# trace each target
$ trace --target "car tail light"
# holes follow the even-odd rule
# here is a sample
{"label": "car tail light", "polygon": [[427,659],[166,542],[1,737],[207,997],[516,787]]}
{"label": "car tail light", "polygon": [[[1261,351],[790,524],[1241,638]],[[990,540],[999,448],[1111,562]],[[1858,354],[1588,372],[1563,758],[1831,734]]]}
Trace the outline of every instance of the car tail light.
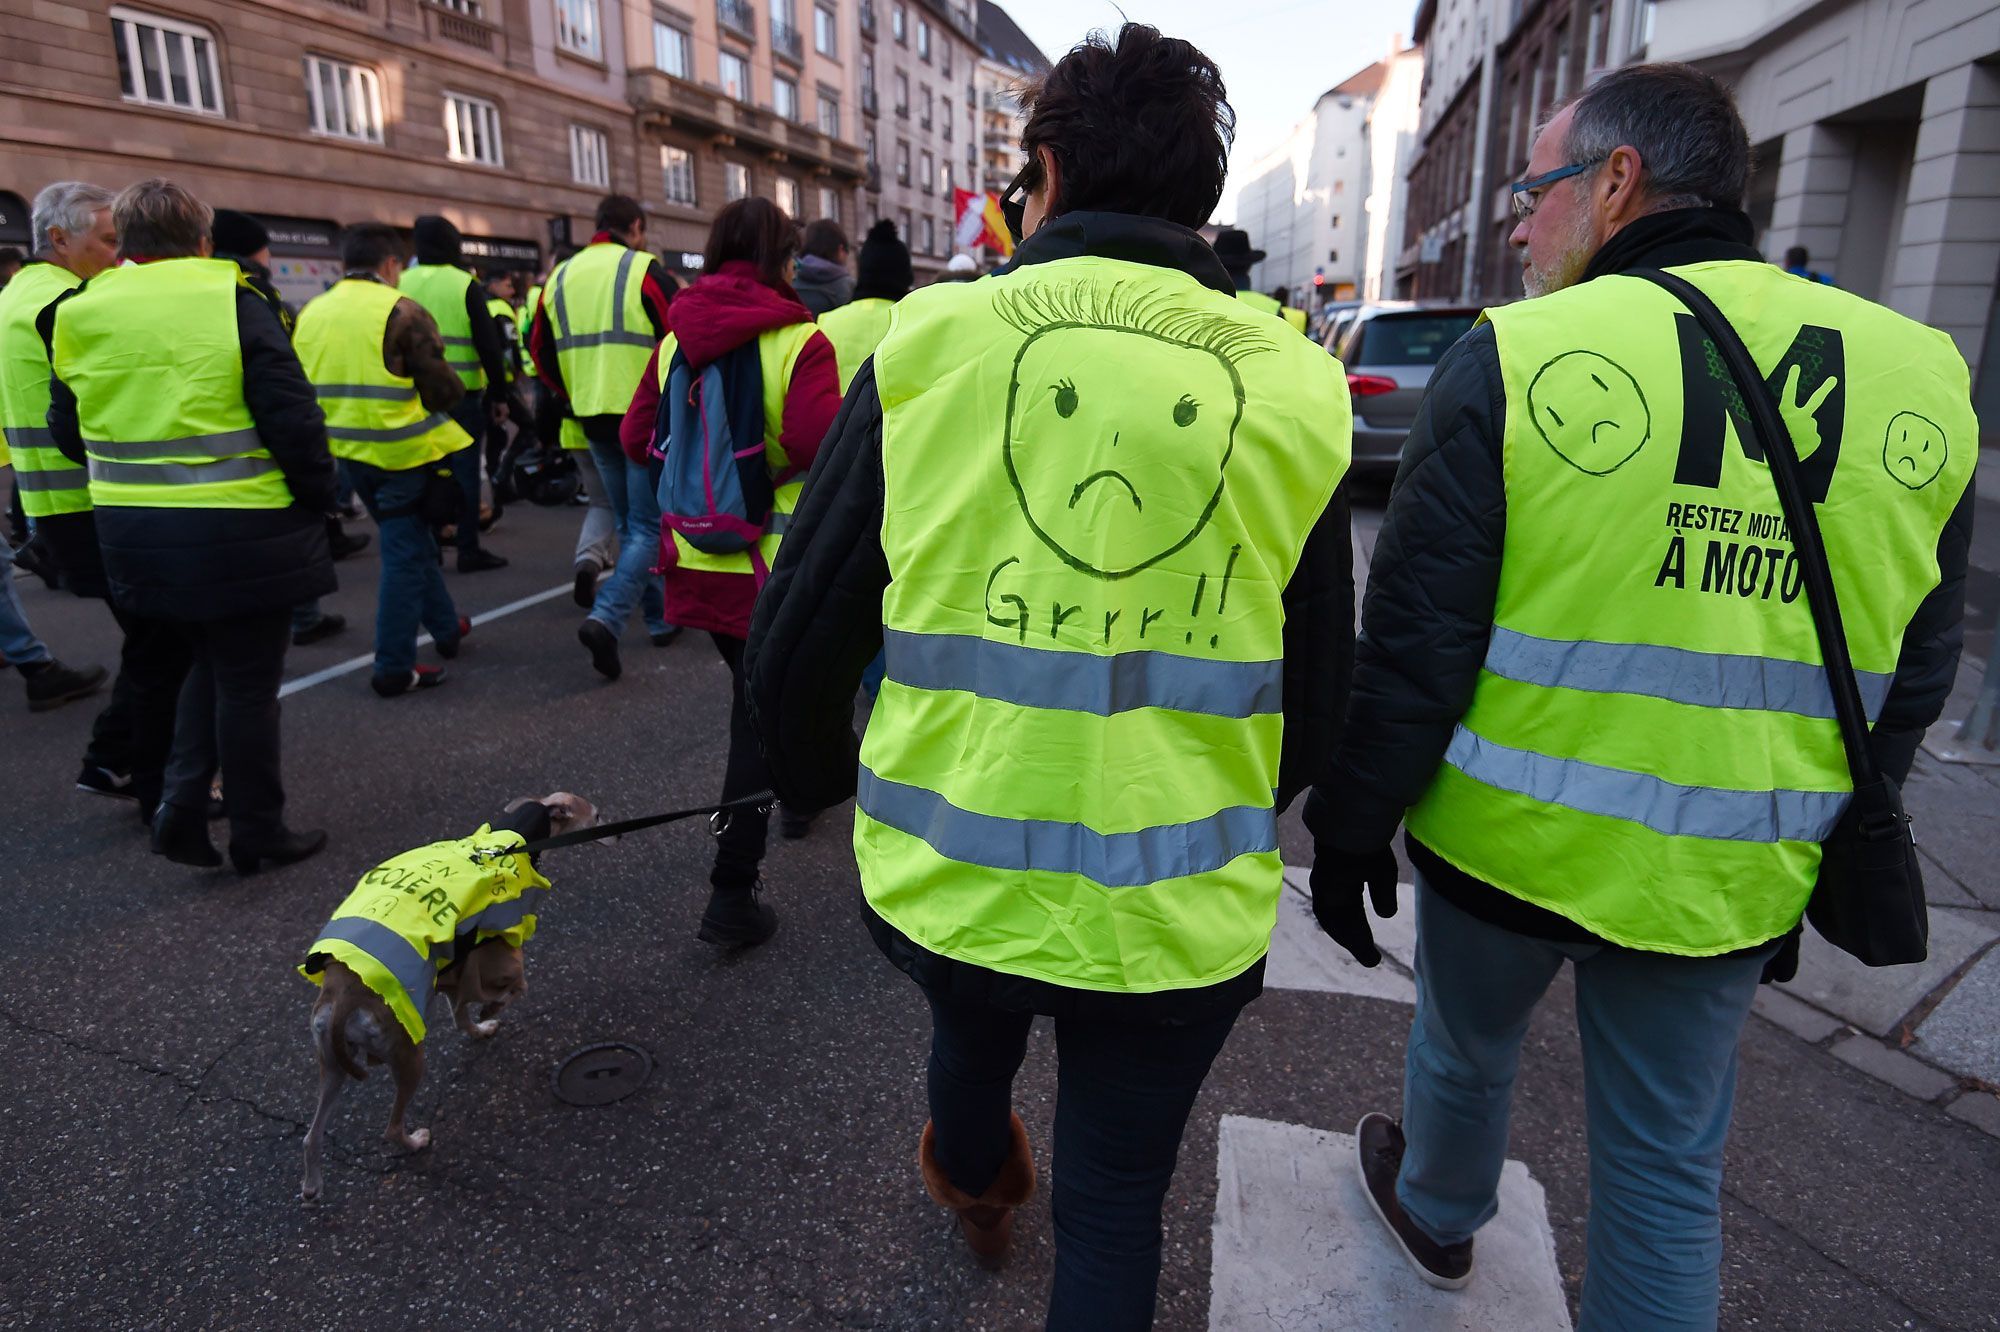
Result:
{"label": "car tail light", "polygon": [[1351,397],[1360,398],[1375,396],[1396,391],[1399,387],[1395,380],[1382,376],[1349,373],[1347,379]]}

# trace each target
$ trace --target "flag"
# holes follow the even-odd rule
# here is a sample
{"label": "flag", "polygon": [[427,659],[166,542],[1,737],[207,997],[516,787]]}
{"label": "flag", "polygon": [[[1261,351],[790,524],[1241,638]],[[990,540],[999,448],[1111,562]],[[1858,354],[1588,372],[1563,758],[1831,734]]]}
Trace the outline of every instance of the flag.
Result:
{"label": "flag", "polygon": [[955,217],[954,237],[958,247],[965,250],[981,245],[1011,259],[1014,247],[996,196],[988,193],[954,189]]}

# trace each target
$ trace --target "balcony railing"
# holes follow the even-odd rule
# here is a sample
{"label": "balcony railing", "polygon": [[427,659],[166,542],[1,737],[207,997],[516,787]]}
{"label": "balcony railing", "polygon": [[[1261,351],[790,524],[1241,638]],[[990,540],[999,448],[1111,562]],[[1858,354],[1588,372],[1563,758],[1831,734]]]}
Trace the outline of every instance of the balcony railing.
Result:
{"label": "balcony railing", "polygon": [[718,22],[721,26],[747,41],[754,41],[756,34],[755,14],[750,5],[743,0],[716,0]]}
{"label": "balcony railing", "polygon": [[787,60],[794,65],[803,65],[803,43],[801,30],[773,15],[771,22],[771,38],[774,54]]}
{"label": "balcony railing", "polygon": [[879,98],[877,89],[872,85],[864,86],[861,92],[861,108],[864,114],[870,117],[879,117]]}
{"label": "balcony railing", "polygon": [[874,4],[864,1],[859,8],[859,25],[861,34],[865,37],[872,39],[877,35],[877,19]]}

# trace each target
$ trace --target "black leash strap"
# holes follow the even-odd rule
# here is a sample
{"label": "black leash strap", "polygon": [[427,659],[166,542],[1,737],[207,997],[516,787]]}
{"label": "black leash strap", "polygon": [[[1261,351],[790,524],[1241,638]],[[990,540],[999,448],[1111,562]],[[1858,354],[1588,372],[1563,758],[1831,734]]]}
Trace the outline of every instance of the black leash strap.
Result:
{"label": "black leash strap", "polygon": [[709,815],[712,835],[719,836],[728,828],[731,814],[738,810],[760,807],[767,812],[775,802],[775,793],[766,791],[731,801],[663,813],[582,829],[532,841],[522,846],[483,850],[477,853],[481,858],[490,859],[523,854],[533,855],[541,852],[605,839],[702,815]]}

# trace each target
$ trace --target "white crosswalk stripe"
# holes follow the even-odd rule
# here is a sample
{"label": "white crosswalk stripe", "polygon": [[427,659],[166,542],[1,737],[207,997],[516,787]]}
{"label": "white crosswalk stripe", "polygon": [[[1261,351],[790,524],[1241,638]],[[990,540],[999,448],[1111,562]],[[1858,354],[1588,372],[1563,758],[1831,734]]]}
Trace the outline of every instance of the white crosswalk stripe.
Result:
{"label": "white crosswalk stripe", "polygon": [[1311,914],[1307,867],[1288,867],[1266,971],[1265,988],[1293,989],[1348,994],[1414,1003],[1416,995],[1413,974],[1415,951],[1414,889],[1408,883],[1399,886],[1399,911],[1386,920],[1369,917],[1377,945],[1385,957],[1376,968],[1362,968],[1345,950],[1322,932]]}

